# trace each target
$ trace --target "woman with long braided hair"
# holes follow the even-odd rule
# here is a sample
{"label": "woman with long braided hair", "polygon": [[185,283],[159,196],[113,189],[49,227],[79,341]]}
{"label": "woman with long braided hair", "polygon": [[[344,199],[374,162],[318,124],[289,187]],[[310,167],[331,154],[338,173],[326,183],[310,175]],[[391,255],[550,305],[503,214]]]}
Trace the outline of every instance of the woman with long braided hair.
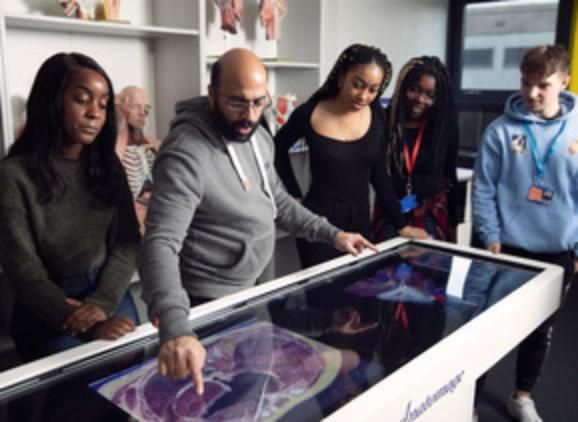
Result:
{"label": "woman with long braided hair", "polygon": [[[437,57],[423,56],[410,60],[401,70],[398,76],[395,92],[388,110],[389,140],[386,151],[388,172],[392,178],[405,220],[410,224],[424,229],[434,238],[454,241],[458,207],[456,165],[458,146],[458,131],[449,76],[444,65]],[[384,212],[377,202],[373,222],[373,232],[375,240],[382,240],[392,236],[391,224],[388,220],[388,212]]]}
{"label": "woman with long braided hair", "polygon": [[[383,109],[379,103],[379,98],[389,83],[392,75],[391,65],[386,56],[377,48],[354,43],[342,52],[324,84],[303,104],[297,108],[276,136],[276,168],[289,193],[300,200],[303,196],[291,167],[288,150],[298,139],[305,138],[310,154],[311,185],[303,201],[304,205],[316,213],[325,216],[330,222],[344,230],[352,230],[368,236],[370,229],[369,185],[374,188],[378,201],[400,234],[415,237],[427,237],[425,231],[406,226],[400,211],[391,180],[385,176],[385,161],[386,123]],[[337,256],[336,251],[321,244],[298,240],[297,246],[302,265],[308,267]]]}

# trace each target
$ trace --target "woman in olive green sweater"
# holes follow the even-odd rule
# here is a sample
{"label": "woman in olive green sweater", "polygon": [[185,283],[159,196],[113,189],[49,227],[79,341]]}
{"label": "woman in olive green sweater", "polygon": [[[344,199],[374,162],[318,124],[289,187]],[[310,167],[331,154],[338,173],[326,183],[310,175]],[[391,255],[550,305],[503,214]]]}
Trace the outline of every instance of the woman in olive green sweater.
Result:
{"label": "woman in olive green sweater", "polygon": [[76,53],[59,53],[46,60],[37,73],[27,104],[27,123],[6,158],[0,162],[0,264],[15,293],[16,301],[12,324],[12,334],[18,351],[25,362],[72,347],[92,338],[114,339],[134,330],[137,316],[127,289],[135,267],[134,258],[140,239],[126,177],[114,152],[116,125],[112,84],[103,69],[92,58]]}

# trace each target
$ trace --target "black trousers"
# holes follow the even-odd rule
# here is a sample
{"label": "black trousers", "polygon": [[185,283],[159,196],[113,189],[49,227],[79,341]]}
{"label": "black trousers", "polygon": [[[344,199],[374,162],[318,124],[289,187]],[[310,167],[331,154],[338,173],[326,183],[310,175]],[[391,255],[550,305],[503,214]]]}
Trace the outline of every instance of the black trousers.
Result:
{"label": "black trousers", "polygon": [[[559,309],[535,330],[519,345],[518,350],[516,368],[516,389],[518,390],[531,392],[538,380],[542,372],[550,348],[554,324],[558,317]],[[564,268],[562,300],[562,307],[574,277],[575,267],[574,261],[575,257],[572,251],[556,254],[533,253],[523,249],[506,246],[502,246],[502,251],[509,254],[551,263],[559,265]]]}
{"label": "black trousers", "polygon": [[[516,377],[515,386],[516,390],[531,392],[541,376],[546,359],[551,346],[551,342],[554,324],[558,317],[560,310],[558,310],[523,340],[518,347],[516,367]],[[569,251],[561,253],[551,254],[529,252],[523,249],[502,245],[502,252],[509,254],[531,259],[559,265],[564,268],[562,298],[561,308],[562,307],[569,291],[575,274],[575,266],[574,262],[575,258],[573,251]],[[484,386],[487,374],[483,374],[477,382],[476,397],[476,402],[479,397],[479,393]]]}

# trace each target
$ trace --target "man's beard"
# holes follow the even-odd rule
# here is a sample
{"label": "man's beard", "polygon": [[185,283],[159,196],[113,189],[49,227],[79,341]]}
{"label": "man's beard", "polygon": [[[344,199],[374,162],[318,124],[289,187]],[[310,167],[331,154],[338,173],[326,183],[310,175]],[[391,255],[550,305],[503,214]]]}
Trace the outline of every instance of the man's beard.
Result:
{"label": "man's beard", "polygon": [[[216,103],[213,111],[216,121],[218,127],[226,139],[241,142],[249,140],[256,130],[258,126],[259,122],[254,122],[248,119],[244,119],[233,122],[228,121],[218,104]],[[245,135],[241,134],[236,130],[241,127],[250,127],[251,131]]]}

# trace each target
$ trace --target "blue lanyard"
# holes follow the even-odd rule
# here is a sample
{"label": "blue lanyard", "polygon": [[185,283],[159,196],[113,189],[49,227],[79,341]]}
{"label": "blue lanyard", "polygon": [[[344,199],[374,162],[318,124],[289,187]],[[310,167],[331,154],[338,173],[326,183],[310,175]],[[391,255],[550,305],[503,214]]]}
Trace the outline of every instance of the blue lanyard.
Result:
{"label": "blue lanyard", "polygon": [[558,140],[566,125],[566,121],[564,120],[561,125],[557,133],[550,143],[543,160],[540,158],[536,139],[533,134],[529,123],[524,124],[524,128],[527,134],[529,139],[530,149],[535,163],[536,169],[538,173],[538,177],[542,180],[544,180],[545,172],[545,166],[553,154]]}

